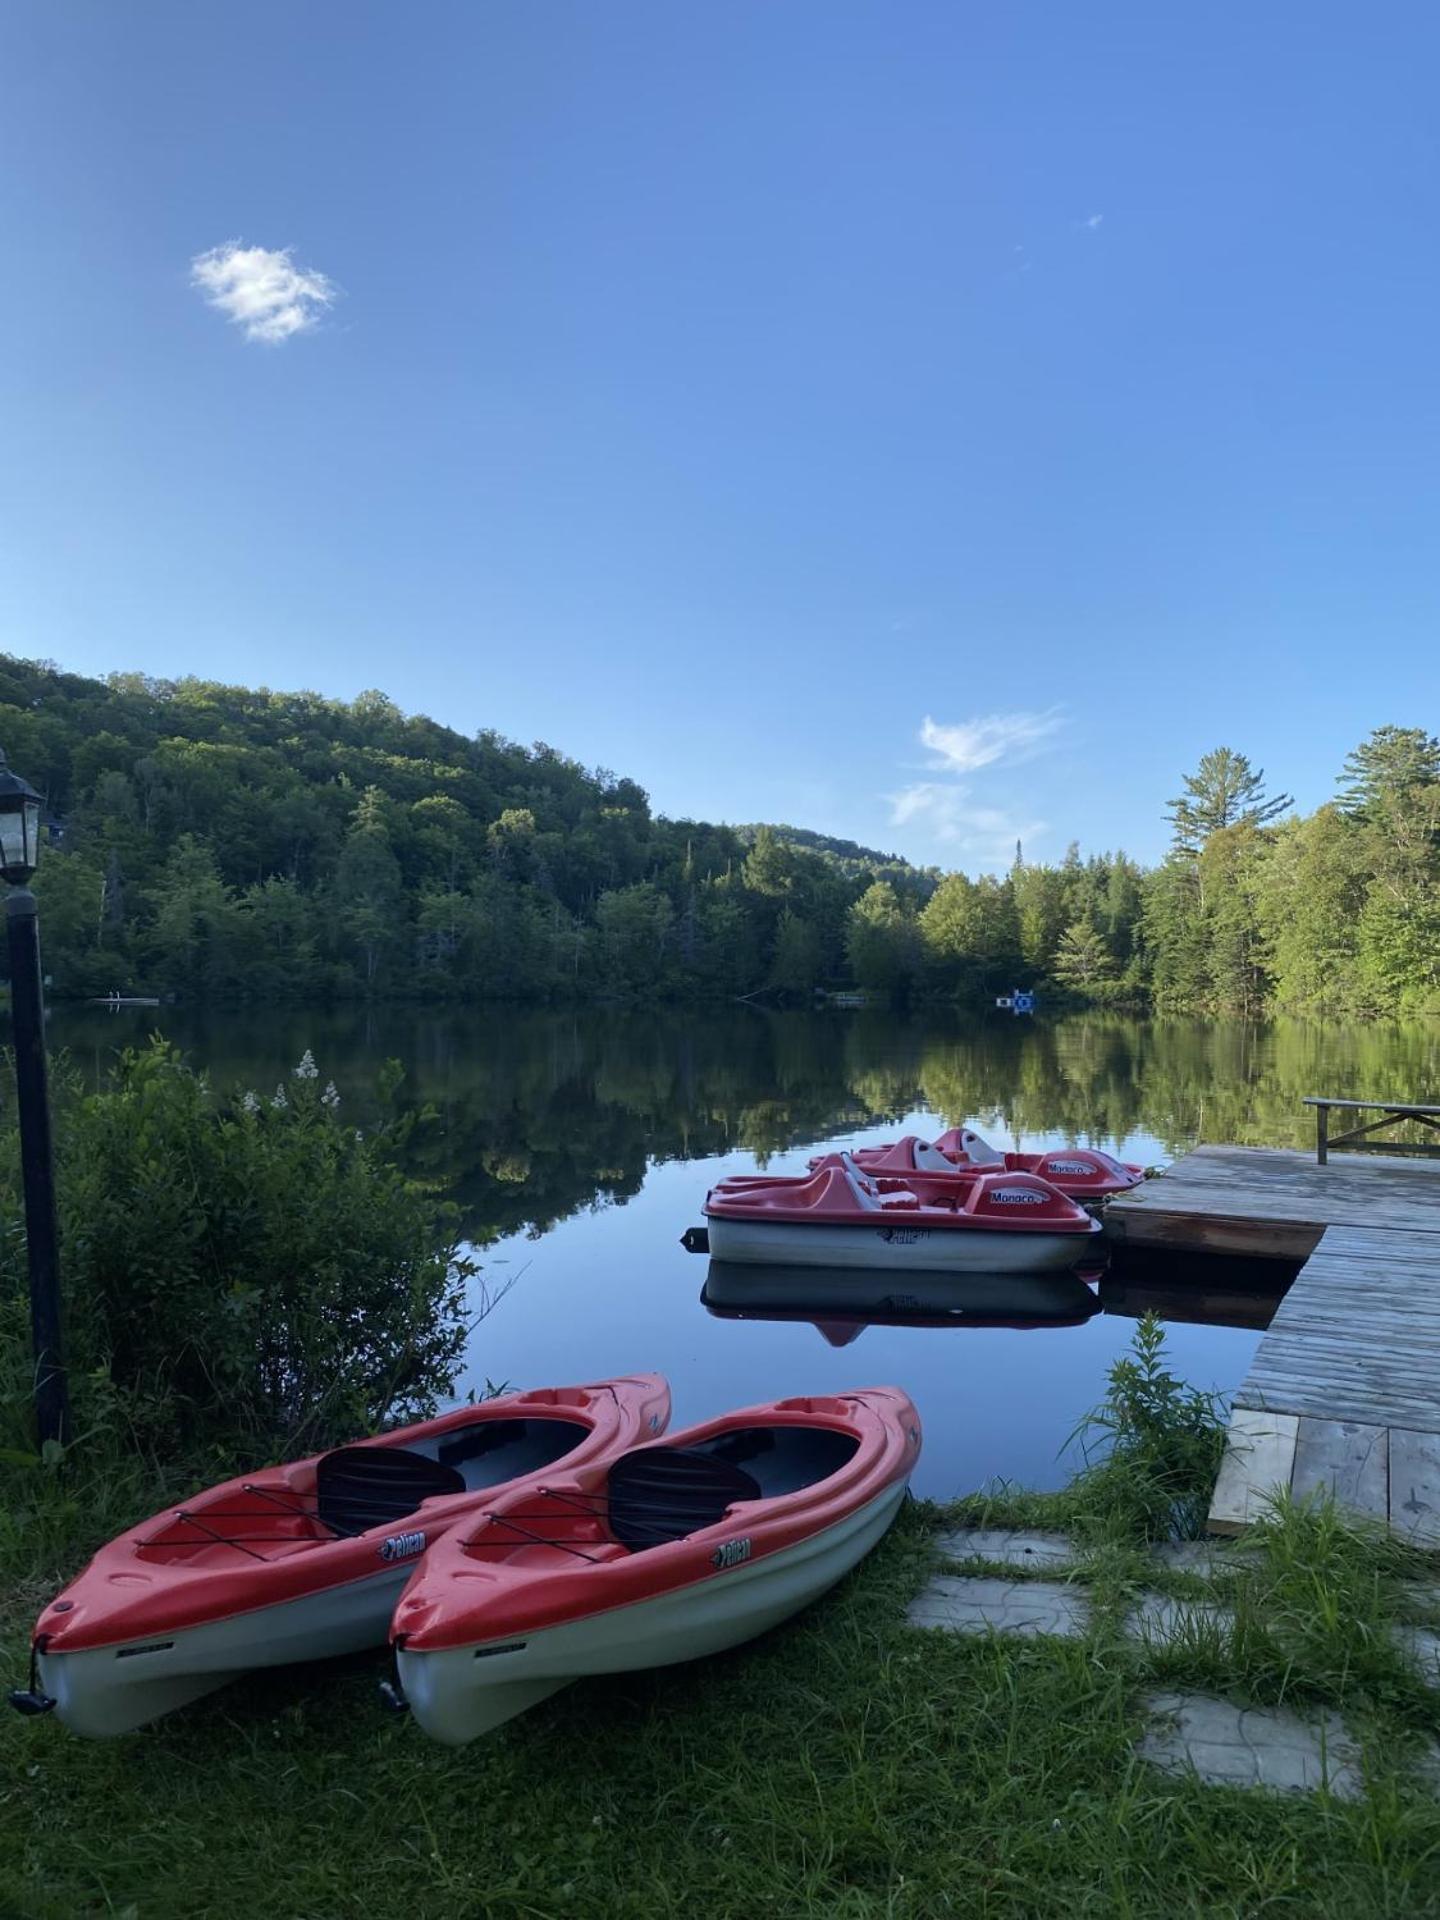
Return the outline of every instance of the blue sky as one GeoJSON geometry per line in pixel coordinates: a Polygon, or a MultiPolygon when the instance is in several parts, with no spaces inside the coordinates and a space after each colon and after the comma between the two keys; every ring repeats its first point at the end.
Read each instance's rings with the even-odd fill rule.
{"type": "Polygon", "coordinates": [[[1440,213],[1439,16],[1431,6],[1060,4],[826,0],[306,6],[61,3],[7,8],[0,23],[0,232],[9,288],[0,309],[0,647],[94,673],[122,667],[351,694],[372,685],[465,731],[491,726],[639,778],[665,812],[801,823],[969,870],[1005,862],[1017,831],[1034,857],[1059,857],[1068,839],[1156,856],[1179,775],[1218,742],[1243,749],[1306,808],[1327,797],[1347,748],[1378,722],[1440,723],[1440,213]]]}

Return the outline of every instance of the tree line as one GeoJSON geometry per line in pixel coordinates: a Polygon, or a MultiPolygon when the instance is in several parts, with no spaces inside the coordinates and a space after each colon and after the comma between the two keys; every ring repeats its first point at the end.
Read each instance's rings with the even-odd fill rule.
{"type": "Polygon", "coordinates": [[[1440,742],[1417,728],[1382,727],[1351,755],[1334,801],[1302,820],[1242,755],[1224,747],[1206,756],[1171,806],[1172,851],[1149,871],[1119,851],[1037,864],[1022,855],[1004,876],[940,873],[849,842],[783,826],[732,827],[655,815],[636,782],[485,730],[471,738],[369,692],[352,701],[123,674],[96,681],[41,663],[0,656],[0,740],[12,765],[47,795],[54,838],[37,877],[52,990],[71,995],[148,991],[193,999],[276,1002],[356,998],[478,1000],[809,998],[819,989],[858,987],[881,998],[983,1001],[1016,983],[1079,1002],[1249,1014],[1270,1005],[1380,1012],[1440,1008],[1440,742]]]}

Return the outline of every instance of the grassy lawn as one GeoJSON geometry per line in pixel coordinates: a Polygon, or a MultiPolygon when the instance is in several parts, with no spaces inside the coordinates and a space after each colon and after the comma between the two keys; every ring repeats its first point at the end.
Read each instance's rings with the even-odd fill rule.
{"type": "MultiPolygon", "coordinates": [[[[1214,1405],[1167,1373],[1159,1324],[1147,1320],[1110,1377],[1099,1459],[1060,1494],[991,1493],[943,1510],[912,1502],[870,1560],[818,1607],[751,1647],[691,1667],[575,1686],[465,1751],[443,1750],[377,1704],[384,1654],[260,1675],[119,1741],[83,1742],[55,1723],[0,1712],[0,1915],[37,1920],[110,1913],[140,1920],[262,1914],[269,1920],[451,1920],[451,1916],[616,1916],[618,1920],[745,1920],[763,1914],[929,1920],[934,1916],[1416,1916],[1440,1913],[1440,1801],[1416,1769],[1440,1728],[1440,1703],[1394,1649],[1396,1623],[1440,1623],[1440,1603],[1415,1591],[1440,1579],[1440,1559],[1346,1529],[1332,1508],[1282,1506],[1214,1582],[1158,1568],[1145,1542],[1198,1528],[1224,1436],[1214,1405]],[[1135,1758],[1146,1691],[1180,1687],[1250,1703],[1338,1709],[1361,1748],[1366,1792],[1358,1801],[1213,1788],[1160,1774],[1135,1758]],[[938,1565],[937,1530],[963,1523],[1060,1528],[1077,1544],[1091,1622],[1084,1640],[974,1638],[907,1628],[904,1607],[938,1565]],[[1234,1619],[1153,1648],[1124,1637],[1124,1617],[1145,1588],[1221,1600],[1234,1619]]],[[[41,1603],[94,1545],[173,1495],[115,1449],[60,1471],[2,1465],[0,1635],[8,1684],[24,1680],[29,1627],[41,1603]]]]}
{"type": "MultiPolygon", "coordinates": [[[[970,1506],[959,1518],[1069,1521],[1084,1528],[1096,1620],[1086,1641],[1010,1643],[907,1630],[903,1604],[932,1568],[937,1510],[914,1504],[860,1573],[807,1616],[744,1652],[662,1674],[576,1687],[469,1750],[448,1752],[376,1706],[382,1656],[280,1673],[238,1686],[115,1743],[80,1742],[52,1721],[5,1716],[0,1777],[1,1910],[25,1916],[373,1916],[643,1916],[1222,1915],[1419,1915],[1440,1911],[1440,1807],[1408,1771],[1422,1735],[1440,1724],[1433,1702],[1389,1653],[1380,1626],[1403,1609],[1409,1557],[1354,1540],[1325,1515],[1284,1515],[1230,1593],[1241,1615],[1235,1648],[1204,1641],[1154,1655],[1121,1640],[1118,1620],[1135,1586],[1158,1584],[1124,1526],[1067,1495],[970,1506]],[[1210,1789],[1157,1775],[1132,1757],[1144,1688],[1183,1682],[1257,1698],[1338,1703],[1364,1745],[1368,1793],[1355,1803],[1210,1789]]],[[[6,1620],[7,1671],[19,1677],[38,1588],[15,1597],[6,1620]]]]}

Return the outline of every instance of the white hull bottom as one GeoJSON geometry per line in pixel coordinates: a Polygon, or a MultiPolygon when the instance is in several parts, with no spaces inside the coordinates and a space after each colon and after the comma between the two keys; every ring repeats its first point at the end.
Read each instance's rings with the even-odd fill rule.
{"type": "Polygon", "coordinates": [[[1094,1251],[1098,1233],[1051,1233],[931,1228],[891,1223],[849,1226],[710,1217],[707,1222],[710,1255],[717,1260],[733,1263],[884,1270],[970,1272],[992,1274],[1051,1270],[1074,1266],[1094,1251]]]}
{"type": "Polygon", "coordinates": [[[506,1722],[577,1678],[676,1664],[719,1652],[760,1635],[809,1604],[842,1578],[885,1535],[905,1494],[905,1483],[898,1483],[844,1519],[792,1547],[644,1601],[538,1631],[492,1649],[483,1645],[429,1652],[398,1650],[397,1661],[402,1689],[422,1729],[446,1745],[462,1745],[506,1722]]]}
{"type": "Polygon", "coordinates": [[[144,1639],[70,1653],[40,1654],[38,1664],[40,1687],[56,1699],[58,1716],[73,1732],[96,1738],[123,1734],[195,1700],[253,1669],[336,1656],[384,1644],[395,1604],[416,1563],[409,1561],[357,1582],[172,1633],[161,1630],[144,1639]]]}

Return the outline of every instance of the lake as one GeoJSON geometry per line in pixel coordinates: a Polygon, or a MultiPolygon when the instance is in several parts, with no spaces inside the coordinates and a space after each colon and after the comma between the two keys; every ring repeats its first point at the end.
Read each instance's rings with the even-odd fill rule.
{"type": "Polygon", "coordinates": [[[1061,1018],[770,1012],[750,1007],[689,1011],[361,1008],[225,1012],[56,1007],[50,1041],[87,1074],[99,1074],[115,1050],[161,1030],[219,1083],[270,1092],[308,1049],[363,1125],[377,1071],[392,1057],[406,1068],[401,1098],[426,1113],[409,1142],[410,1168],[453,1197],[482,1264],[491,1307],[474,1332],[465,1386],[558,1384],[644,1368],[670,1376],[678,1424],[752,1401],[896,1381],[913,1395],[926,1426],[917,1490],[940,1498],[999,1478],[1045,1488],[1064,1479],[1076,1456],[1066,1443],[1149,1304],[1166,1313],[1173,1368],[1197,1387],[1237,1387],[1278,1292],[1273,1272],[1217,1261],[1117,1266],[1098,1289],[1103,1310],[1036,1318],[1023,1288],[986,1300],[988,1324],[867,1324],[819,1310],[801,1318],[719,1315],[701,1300],[708,1264],[679,1245],[715,1179],[740,1170],[800,1171],[814,1149],[970,1124],[1002,1148],[1090,1144],[1148,1164],[1174,1157],[1201,1138],[1281,1145],[1310,1143],[1305,1093],[1395,1094],[1440,1082],[1440,1032],[1434,1025],[1333,1026],[1149,1021],[1095,1014],[1061,1018]]]}

